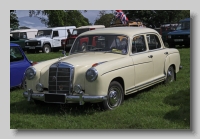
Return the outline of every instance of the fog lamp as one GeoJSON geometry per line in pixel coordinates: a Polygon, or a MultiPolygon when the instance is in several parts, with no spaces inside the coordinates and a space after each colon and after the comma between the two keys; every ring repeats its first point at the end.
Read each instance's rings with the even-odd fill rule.
{"type": "Polygon", "coordinates": [[[75,93],[80,93],[82,89],[80,85],[75,85],[74,88],[75,93]]]}
{"type": "Polygon", "coordinates": [[[40,83],[39,82],[36,86],[36,90],[39,92],[42,92],[43,90],[43,85],[40,83]]]}

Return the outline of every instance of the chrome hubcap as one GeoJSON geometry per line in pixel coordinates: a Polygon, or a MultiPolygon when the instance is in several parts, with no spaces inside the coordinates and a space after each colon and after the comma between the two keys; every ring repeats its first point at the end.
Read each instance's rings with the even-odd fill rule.
{"type": "Polygon", "coordinates": [[[45,52],[48,53],[49,53],[49,48],[47,47],[45,47],[45,52]]]}
{"type": "Polygon", "coordinates": [[[168,81],[171,82],[174,80],[174,74],[172,70],[173,69],[169,69],[168,74],[168,81]]]}
{"type": "Polygon", "coordinates": [[[108,99],[108,105],[109,103],[110,107],[114,107],[118,106],[121,100],[122,95],[121,97],[120,92],[121,91],[117,88],[111,88],[109,94],[108,93],[109,98],[108,99]]]}

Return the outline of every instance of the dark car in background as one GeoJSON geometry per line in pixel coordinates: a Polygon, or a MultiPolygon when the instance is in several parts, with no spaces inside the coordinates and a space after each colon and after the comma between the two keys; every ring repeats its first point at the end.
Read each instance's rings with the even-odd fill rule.
{"type": "Polygon", "coordinates": [[[167,35],[168,33],[173,31],[177,29],[176,28],[178,24],[174,24],[169,23],[161,25],[159,31],[158,31],[162,37],[162,39],[165,45],[166,45],[167,41],[167,35]]]}
{"type": "Polygon", "coordinates": [[[167,43],[168,43],[170,48],[175,48],[176,45],[183,46],[184,44],[184,47],[190,47],[190,18],[187,18],[180,20],[178,25],[175,31],[169,32],[167,35],[167,43]]]}
{"type": "Polygon", "coordinates": [[[36,64],[28,60],[22,49],[19,45],[14,43],[10,43],[10,88],[21,86],[23,81],[24,74],[26,70],[29,66],[36,64]]]}

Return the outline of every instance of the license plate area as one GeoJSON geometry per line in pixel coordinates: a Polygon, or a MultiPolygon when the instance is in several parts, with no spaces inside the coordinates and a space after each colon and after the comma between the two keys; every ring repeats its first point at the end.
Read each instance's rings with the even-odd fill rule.
{"type": "Polygon", "coordinates": [[[29,49],[36,49],[34,48],[36,47],[33,46],[29,47],[29,49]]]}
{"type": "Polygon", "coordinates": [[[179,42],[184,40],[183,39],[174,39],[175,42],[179,42]]]}
{"type": "Polygon", "coordinates": [[[66,95],[64,94],[45,94],[44,97],[44,101],[48,103],[65,103],[65,101],[66,95]]]}

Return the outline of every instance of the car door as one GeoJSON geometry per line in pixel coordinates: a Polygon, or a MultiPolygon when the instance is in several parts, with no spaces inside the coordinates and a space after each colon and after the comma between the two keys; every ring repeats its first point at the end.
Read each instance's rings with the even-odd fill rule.
{"type": "Polygon", "coordinates": [[[23,51],[18,47],[14,46],[16,47],[10,47],[10,87],[12,87],[20,85],[22,81],[24,74],[25,70],[31,65],[29,61],[26,58],[24,54],[23,56],[23,51]]]}
{"type": "Polygon", "coordinates": [[[53,37],[52,35],[53,39],[52,42],[53,40],[52,44],[53,42],[53,47],[57,47],[61,46],[61,41],[59,39],[59,32],[57,31],[53,31],[53,37]]]}
{"type": "Polygon", "coordinates": [[[152,59],[149,53],[147,53],[147,49],[144,37],[144,35],[138,35],[133,38],[132,43],[131,57],[133,61],[135,70],[135,87],[137,87],[141,86],[141,87],[151,81],[153,77],[153,64],[152,59]]]}
{"type": "Polygon", "coordinates": [[[147,39],[147,42],[149,50],[149,53],[152,57],[153,63],[154,75],[154,79],[159,79],[163,77],[164,77],[164,65],[166,57],[168,54],[167,49],[163,49],[161,46],[161,43],[159,38],[157,34],[148,34],[146,35],[147,39]]]}

